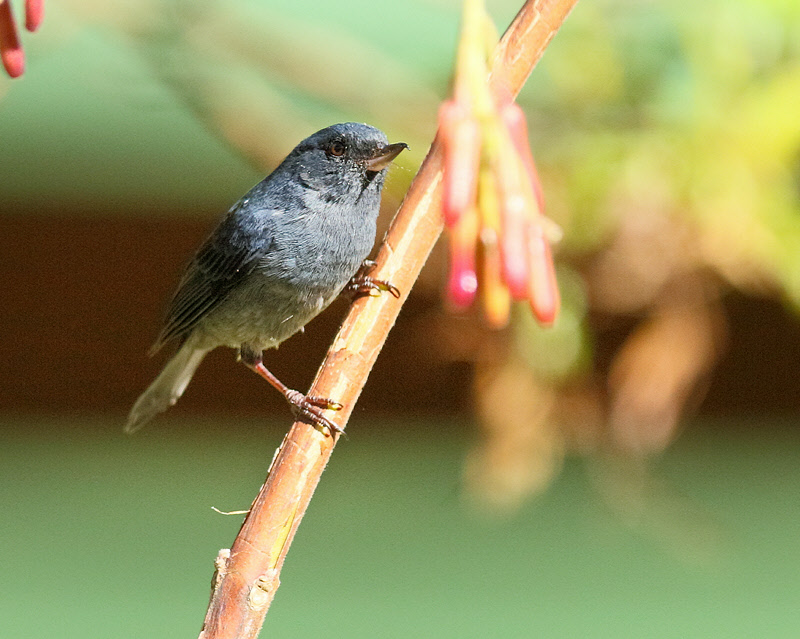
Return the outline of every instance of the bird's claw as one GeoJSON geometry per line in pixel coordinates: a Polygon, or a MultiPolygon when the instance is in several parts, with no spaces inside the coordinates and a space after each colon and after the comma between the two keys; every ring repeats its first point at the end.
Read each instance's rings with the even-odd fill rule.
{"type": "Polygon", "coordinates": [[[352,279],[349,284],[347,290],[350,294],[355,296],[364,295],[375,297],[379,296],[381,292],[385,291],[391,293],[395,298],[399,298],[401,294],[399,289],[387,281],[374,279],[367,276],[357,276],[352,279]]]}
{"type": "Polygon", "coordinates": [[[322,410],[331,410],[338,411],[344,408],[342,404],[327,398],[312,396],[307,396],[297,391],[291,390],[286,394],[286,398],[289,402],[293,413],[295,417],[316,427],[320,427],[327,428],[331,433],[344,434],[343,430],[324,415],[322,410]]]}
{"type": "Polygon", "coordinates": [[[314,396],[305,396],[306,401],[315,406],[327,410],[340,411],[344,405],[329,398],[314,396]]]}
{"type": "Polygon", "coordinates": [[[364,260],[361,268],[351,279],[346,288],[346,292],[354,297],[362,295],[379,296],[381,292],[388,292],[396,298],[400,298],[401,294],[400,290],[388,281],[372,278],[368,274],[377,264],[372,260],[364,260]]]}

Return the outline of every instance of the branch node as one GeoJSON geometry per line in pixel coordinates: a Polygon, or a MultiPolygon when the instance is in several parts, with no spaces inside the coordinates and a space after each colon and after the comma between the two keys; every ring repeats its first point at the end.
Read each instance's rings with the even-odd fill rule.
{"type": "Polygon", "coordinates": [[[274,594],[280,584],[279,577],[279,570],[275,568],[268,569],[265,573],[258,577],[250,591],[248,598],[248,604],[251,609],[258,611],[267,607],[274,596],[274,594]]]}

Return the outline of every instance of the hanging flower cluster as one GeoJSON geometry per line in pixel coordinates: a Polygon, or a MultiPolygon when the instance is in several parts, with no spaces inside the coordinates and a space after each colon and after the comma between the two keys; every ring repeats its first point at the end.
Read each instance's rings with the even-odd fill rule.
{"type": "Polygon", "coordinates": [[[480,292],[485,317],[490,326],[499,328],[507,324],[512,300],[527,300],[541,325],[552,325],[558,313],[560,300],[550,246],[550,239],[558,239],[560,228],[543,215],[542,191],[529,146],[525,116],[508,89],[495,87],[502,84],[497,78],[489,85],[489,58],[497,41],[496,33],[481,0],[465,0],[463,22],[457,57],[453,97],[442,104],[439,114],[439,131],[444,150],[443,198],[442,205],[445,224],[449,232],[450,258],[448,297],[455,308],[468,308],[480,292]]]}
{"type": "MultiPolygon", "coordinates": [[[[0,58],[8,75],[13,78],[23,75],[25,63],[24,54],[12,10],[10,0],[0,0],[0,58]]],[[[32,33],[38,29],[43,19],[44,9],[44,0],[25,0],[25,28],[32,33]]]]}

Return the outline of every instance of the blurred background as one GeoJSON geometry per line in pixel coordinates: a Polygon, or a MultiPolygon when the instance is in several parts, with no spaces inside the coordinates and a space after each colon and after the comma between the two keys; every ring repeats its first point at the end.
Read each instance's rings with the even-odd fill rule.
{"type": "MultiPolygon", "coordinates": [[[[795,0],[687,2],[600,0],[578,4],[521,93],[550,215],[565,231],[556,253],[564,307],[554,329],[540,330],[523,307],[504,331],[490,332],[476,315],[453,316],[443,306],[444,254],[436,250],[397,322],[291,550],[263,635],[353,637],[532,637],[797,637],[800,626],[800,374],[800,6],[795,0]]],[[[48,3],[42,29],[22,36],[28,63],[22,79],[0,78],[0,267],[4,293],[0,313],[0,472],[4,587],[0,600],[0,637],[176,637],[200,631],[216,550],[230,545],[242,519],[212,512],[247,508],[291,419],[282,398],[220,348],[208,357],[178,405],[136,437],[122,436],[123,416],[165,360],[146,356],[183,267],[222,213],[310,133],[336,121],[366,121],[411,146],[388,176],[382,221],[385,230],[435,133],[437,104],[447,95],[460,14],[456,0],[411,0],[406,2],[221,0],[65,1],[48,3]]],[[[293,388],[306,390],[347,307],[339,302],[265,360],[293,388]]],[[[520,7],[516,1],[498,0],[487,5],[502,31],[520,7]]]]}

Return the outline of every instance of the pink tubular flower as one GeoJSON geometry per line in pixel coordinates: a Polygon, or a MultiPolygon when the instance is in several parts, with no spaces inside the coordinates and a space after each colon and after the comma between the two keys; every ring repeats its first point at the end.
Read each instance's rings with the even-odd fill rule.
{"type": "Polygon", "coordinates": [[[22,75],[24,71],[24,54],[14,20],[10,0],[0,0],[0,57],[7,73],[12,78],[16,78],[22,75]]]}
{"type": "Polygon", "coordinates": [[[507,147],[501,148],[496,159],[496,172],[501,213],[502,229],[500,242],[501,248],[503,278],[514,300],[523,300],[527,298],[529,289],[528,228],[530,199],[525,192],[526,186],[523,181],[519,158],[515,155],[512,149],[507,147]]]}
{"type": "Polygon", "coordinates": [[[480,139],[481,135],[479,122],[473,116],[468,106],[449,99],[442,104],[439,115],[439,124],[444,145],[444,164],[445,164],[442,205],[446,224],[450,229],[457,223],[463,213],[474,203],[476,198],[480,160],[480,139]]]}
{"type": "Polygon", "coordinates": [[[530,245],[531,275],[529,297],[529,302],[533,313],[539,323],[545,326],[550,326],[554,323],[560,309],[560,295],[556,279],[555,271],[549,244],[541,226],[534,224],[530,230],[529,239],[530,245]]]}
{"type": "Polygon", "coordinates": [[[517,152],[524,164],[533,189],[540,214],[543,214],[544,208],[543,192],[529,144],[527,124],[524,113],[519,105],[512,101],[508,101],[500,109],[501,117],[509,132],[517,152]]]}
{"type": "Polygon", "coordinates": [[[26,29],[30,32],[35,32],[42,23],[44,15],[44,0],[26,0],[25,4],[26,12],[26,29]]]}
{"type": "Polygon", "coordinates": [[[476,248],[478,232],[477,215],[471,210],[468,215],[463,215],[454,226],[451,233],[450,250],[450,272],[448,284],[448,297],[456,308],[462,309],[470,306],[475,298],[478,286],[478,282],[476,270],[476,248]]]}
{"type": "MultiPolygon", "coordinates": [[[[17,27],[12,11],[10,0],[0,0],[0,59],[8,75],[12,78],[20,77],[24,73],[25,63],[25,58],[17,27]]],[[[44,11],[44,0],[25,0],[25,25],[27,30],[32,32],[38,29],[43,19],[44,11]]]]}

